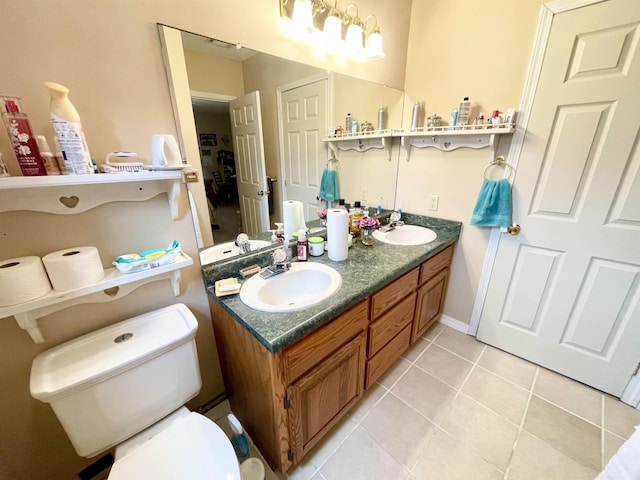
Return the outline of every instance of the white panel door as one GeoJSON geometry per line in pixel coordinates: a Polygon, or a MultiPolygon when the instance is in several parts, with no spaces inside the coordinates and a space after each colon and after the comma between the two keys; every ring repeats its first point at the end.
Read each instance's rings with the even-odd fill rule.
{"type": "Polygon", "coordinates": [[[514,219],[523,228],[519,236],[501,236],[477,335],[478,339],[616,396],[621,395],[640,357],[640,57],[638,53],[640,34],[640,2],[636,0],[613,0],[555,15],[513,187],[514,219]]]}
{"type": "Polygon", "coordinates": [[[269,230],[269,220],[264,150],[259,92],[256,91],[230,101],[230,116],[236,163],[238,191],[243,231],[249,235],[255,235],[269,230]]]}
{"type": "Polygon", "coordinates": [[[305,213],[305,220],[312,220],[317,218],[316,213],[321,207],[320,202],[317,198],[319,193],[321,176],[327,162],[327,148],[321,140],[327,130],[328,80],[325,79],[283,91],[281,95],[281,108],[282,156],[285,185],[284,200],[297,200],[303,202],[305,213]]]}

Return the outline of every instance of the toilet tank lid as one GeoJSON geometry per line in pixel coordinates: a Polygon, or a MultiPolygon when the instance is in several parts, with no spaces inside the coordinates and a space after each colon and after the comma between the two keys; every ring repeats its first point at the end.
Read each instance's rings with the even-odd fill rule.
{"type": "Polygon", "coordinates": [[[197,320],[189,309],[183,304],[175,304],[128,319],[76,338],[39,354],[34,360],[31,368],[30,390],[33,397],[42,401],[49,401],[78,387],[83,387],[90,383],[97,383],[107,377],[153,358],[194,338],[198,327],[197,320]]]}

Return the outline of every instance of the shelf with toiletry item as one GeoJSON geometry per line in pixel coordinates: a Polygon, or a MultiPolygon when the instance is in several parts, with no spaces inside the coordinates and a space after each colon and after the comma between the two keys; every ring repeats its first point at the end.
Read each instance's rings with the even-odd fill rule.
{"type": "Polygon", "coordinates": [[[121,273],[114,266],[105,270],[105,274],[102,280],[94,284],[72,290],[60,291],[53,290],[44,296],[33,300],[15,305],[0,308],[0,319],[13,316],[21,328],[27,331],[35,343],[43,343],[45,339],[38,325],[38,319],[69,307],[82,304],[107,302],[119,299],[127,295],[139,287],[148,283],[168,279],[174,296],[178,296],[180,292],[180,282],[181,274],[180,270],[193,264],[193,259],[181,252],[174,262],[170,264],[135,273],[121,273]]]}
{"type": "Polygon", "coordinates": [[[387,156],[387,160],[391,161],[391,152],[392,130],[389,129],[385,130],[380,130],[369,132],[362,132],[355,134],[338,134],[325,137],[322,140],[327,143],[337,158],[339,150],[354,150],[360,152],[364,152],[371,149],[384,149],[387,156]]]}
{"type": "Polygon", "coordinates": [[[178,219],[178,206],[183,174],[181,169],[161,171],[149,171],[83,175],[27,176],[4,177],[0,179],[0,213],[4,212],[26,210],[57,214],[76,214],[89,210],[106,203],[117,201],[142,201],[150,199],[162,193],[167,193],[171,217],[174,221],[178,219]]]}
{"type": "Polygon", "coordinates": [[[515,124],[489,124],[480,126],[473,126],[469,125],[450,127],[452,126],[426,127],[402,130],[397,128],[392,131],[392,137],[401,137],[401,145],[406,150],[407,156],[406,158],[409,162],[411,145],[417,148],[435,148],[445,151],[451,151],[462,147],[478,149],[489,147],[491,149],[493,158],[497,145],[499,136],[505,134],[512,134],[515,130],[515,124]]]}

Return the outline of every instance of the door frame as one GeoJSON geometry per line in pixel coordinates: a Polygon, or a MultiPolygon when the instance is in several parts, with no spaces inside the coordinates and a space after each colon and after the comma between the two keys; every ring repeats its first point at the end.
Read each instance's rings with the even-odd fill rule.
{"type": "MultiPolygon", "coordinates": [[[[278,124],[278,137],[279,159],[280,174],[279,189],[280,199],[283,201],[287,200],[285,183],[286,179],[285,174],[284,144],[283,129],[282,94],[286,91],[290,90],[323,80],[327,80],[327,123],[332,118],[333,88],[332,76],[330,72],[325,72],[289,83],[277,86],[276,91],[276,97],[278,124]]],[[[329,157],[327,148],[327,161],[329,157]]],[[[329,124],[325,127],[328,131],[329,124]]]]}
{"type": "MultiPolygon", "coordinates": [[[[544,57],[552,26],[554,15],[604,2],[605,0],[554,0],[541,6],[536,33],[529,64],[528,72],[516,121],[516,130],[513,136],[508,155],[509,162],[516,171],[522,149],[540,75],[544,57]]],[[[487,248],[469,327],[467,333],[476,336],[491,277],[501,236],[506,232],[506,228],[492,228],[487,248]]],[[[640,374],[631,378],[621,398],[624,402],[636,407],[640,406],[640,374]]]]}

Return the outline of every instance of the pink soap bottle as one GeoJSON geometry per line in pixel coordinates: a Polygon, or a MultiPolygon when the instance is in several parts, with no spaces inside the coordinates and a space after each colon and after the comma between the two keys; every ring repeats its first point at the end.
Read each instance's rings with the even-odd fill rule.
{"type": "Polygon", "coordinates": [[[48,174],[39,152],[36,140],[33,135],[27,115],[22,112],[20,98],[3,96],[0,102],[2,110],[2,117],[7,129],[12,146],[16,155],[17,161],[24,176],[43,176],[48,174]]]}

